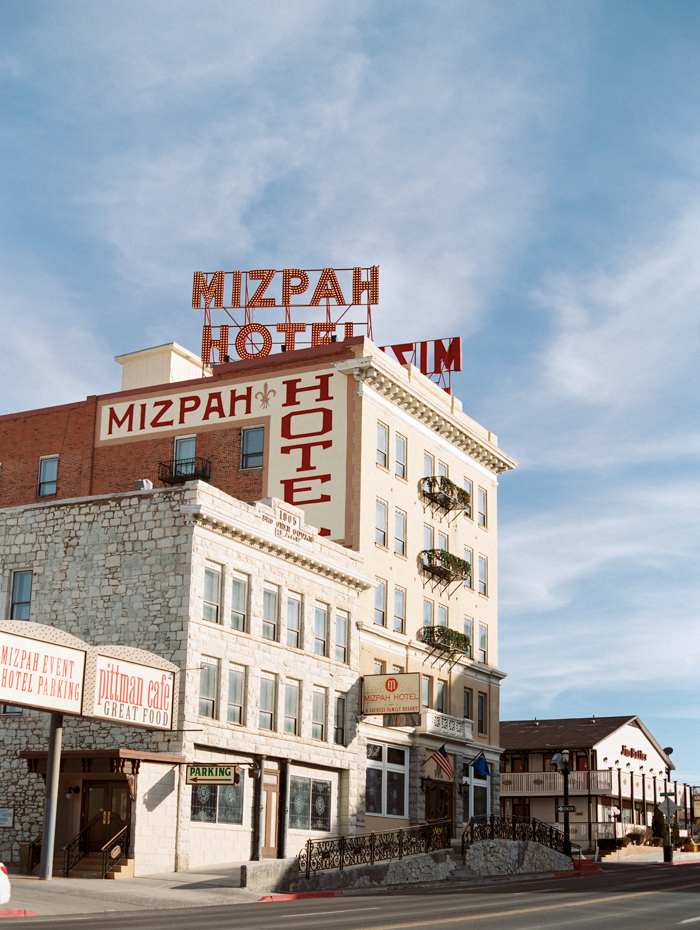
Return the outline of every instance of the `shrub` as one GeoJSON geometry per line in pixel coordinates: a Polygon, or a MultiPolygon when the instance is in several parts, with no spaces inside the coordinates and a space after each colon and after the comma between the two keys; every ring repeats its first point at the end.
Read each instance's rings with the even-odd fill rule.
{"type": "Polygon", "coordinates": [[[627,835],[629,841],[636,845],[642,845],[646,837],[646,833],[642,832],[634,831],[627,835]]]}

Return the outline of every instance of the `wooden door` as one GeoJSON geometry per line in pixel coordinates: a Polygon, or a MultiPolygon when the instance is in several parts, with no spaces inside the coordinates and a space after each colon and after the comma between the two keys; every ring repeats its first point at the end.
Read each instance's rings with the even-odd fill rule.
{"type": "Polygon", "coordinates": [[[131,803],[128,785],[125,781],[113,782],[95,782],[85,782],[83,794],[82,827],[86,826],[97,818],[90,832],[90,851],[98,851],[130,821],[131,803]]]}
{"type": "Polygon", "coordinates": [[[261,853],[264,858],[277,858],[278,854],[279,792],[279,770],[265,769],[263,776],[263,841],[261,853]]]}
{"type": "Polygon", "coordinates": [[[453,789],[454,787],[452,783],[432,782],[426,785],[426,822],[444,821],[445,820],[453,821],[453,789]]]}

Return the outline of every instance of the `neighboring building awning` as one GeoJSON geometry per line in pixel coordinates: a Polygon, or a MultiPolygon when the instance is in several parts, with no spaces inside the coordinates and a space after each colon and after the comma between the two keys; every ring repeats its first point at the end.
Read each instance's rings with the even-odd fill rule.
{"type": "MultiPolygon", "coordinates": [[[[65,772],[89,774],[138,774],[141,762],[148,762],[167,765],[185,764],[185,756],[180,754],[135,750],[122,747],[115,747],[110,749],[91,750],[87,749],[62,751],[60,771],[65,772]]],[[[21,750],[18,756],[26,760],[30,773],[46,774],[48,751],[21,750]]]]}

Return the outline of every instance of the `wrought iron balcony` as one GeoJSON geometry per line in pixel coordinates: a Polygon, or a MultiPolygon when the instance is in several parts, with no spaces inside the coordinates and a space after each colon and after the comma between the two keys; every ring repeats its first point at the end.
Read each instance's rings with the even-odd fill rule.
{"type": "Polygon", "coordinates": [[[454,581],[466,581],[471,575],[471,567],[470,563],[454,555],[443,549],[428,549],[421,552],[422,571],[426,574],[430,575],[446,584],[450,584],[454,581]]]}
{"type": "Polygon", "coordinates": [[[183,484],[188,481],[197,479],[208,481],[211,474],[212,460],[199,457],[188,459],[172,460],[159,463],[158,472],[158,478],[163,483],[169,485],[183,484]]]}
{"type": "Polygon", "coordinates": [[[445,476],[428,476],[421,479],[421,490],[424,498],[444,512],[470,510],[470,494],[465,490],[460,488],[445,476]]]}
{"type": "Polygon", "coordinates": [[[454,652],[470,655],[471,651],[471,642],[469,636],[458,631],[442,626],[425,626],[421,628],[420,635],[421,641],[431,646],[451,653],[454,652]]]}

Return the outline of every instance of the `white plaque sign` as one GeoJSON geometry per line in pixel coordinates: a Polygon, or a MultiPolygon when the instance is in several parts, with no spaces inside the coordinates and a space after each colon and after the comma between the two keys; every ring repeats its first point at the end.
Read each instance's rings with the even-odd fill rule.
{"type": "Polygon", "coordinates": [[[81,715],[82,710],[85,652],[56,644],[0,631],[0,702],[37,708],[55,712],[81,715]]]}
{"type": "Polygon", "coordinates": [[[363,715],[410,713],[420,713],[420,673],[404,673],[402,674],[364,676],[363,680],[362,699],[362,711],[363,715]]]}
{"type": "Polygon", "coordinates": [[[96,655],[95,703],[89,716],[158,729],[171,729],[173,708],[174,676],[172,672],[102,655],[96,655]]]}

